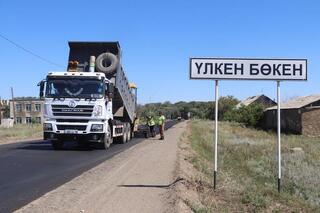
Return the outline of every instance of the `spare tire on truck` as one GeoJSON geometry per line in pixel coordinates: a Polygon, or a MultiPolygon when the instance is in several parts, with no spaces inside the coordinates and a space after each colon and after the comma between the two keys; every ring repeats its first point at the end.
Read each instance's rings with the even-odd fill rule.
{"type": "Polygon", "coordinates": [[[115,73],[119,63],[119,61],[116,55],[115,55],[111,53],[107,52],[99,55],[96,60],[96,69],[100,72],[102,72],[106,74],[113,74],[115,73]]]}

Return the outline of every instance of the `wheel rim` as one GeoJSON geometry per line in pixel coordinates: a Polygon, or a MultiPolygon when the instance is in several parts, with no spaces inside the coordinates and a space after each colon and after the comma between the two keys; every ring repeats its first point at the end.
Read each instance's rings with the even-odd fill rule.
{"type": "Polygon", "coordinates": [[[108,130],[105,136],[104,142],[105,144],[105,148],[108,149],[109,148],[111,144],[112,138],[110,130],[110,128],[108,125],[108,130]]]}
{"type": "Polygon", "coordinates": [[[123,133],[121,137],[122,137],[121,140],[122,140],[121,143],[126,143],[127,141],[127,133],[126,126],[124,123],[123,129],[123,133]]]}
{"type": "Polygon", "coordinates": [[[128,141],[132,140],[131,139],[131,132],[130,125],[128,125],[127,138],[128,141]]]}

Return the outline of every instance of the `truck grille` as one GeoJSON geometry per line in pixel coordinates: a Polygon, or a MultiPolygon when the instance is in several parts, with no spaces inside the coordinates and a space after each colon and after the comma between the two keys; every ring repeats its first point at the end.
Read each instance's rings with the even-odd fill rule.
{"type": "Polygon", "coordinates": [[[78,123],[87,123],[90,121],[87,119],[56,119],[57,122],[62,122],[63,124],[63,122],[78,123]]]}
{"type": "Polygon", "coordinates": [[[52,109],[54,117],[55,116],[72,116],[91,117],[93,111],[93,107],[95,106],[82,105],[79,105],[73,108],[68,106],[69,105],[52,105],[52,109]]]}
{"type": "Polygon", "coordinates": [[[57,129],[60,130],[72,130],[85,131],[86,129],[86,125],[57,125],[57,129]]]}

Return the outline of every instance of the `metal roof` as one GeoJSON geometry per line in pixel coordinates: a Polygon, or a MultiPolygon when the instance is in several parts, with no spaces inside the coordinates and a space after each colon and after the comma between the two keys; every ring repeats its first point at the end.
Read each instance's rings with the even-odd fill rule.
{"type": "MultiPolygon", "coordinates": [[[[301,97],[294,99],[291,100],[285,103],[281,103],[280,107],[282,108],[280,109],[298,109],[308,105],[312,103],[320,100],[320,94],[315,94],[313,95],[312,95],[301,97]]],[[[277,106],[272,106],[274,107],[267,108],[266,111],[269,110],[277,109],[277,106]]]]}
{"type": "Polygon", "coordinates": [[[256,95],[258,96],[253,96],[249,97],[246,99],[242,101],[236,105],[237,108],[243,106],[241,105],[247,106],[249,105],[261,97],[265,95],[256,95]]]}

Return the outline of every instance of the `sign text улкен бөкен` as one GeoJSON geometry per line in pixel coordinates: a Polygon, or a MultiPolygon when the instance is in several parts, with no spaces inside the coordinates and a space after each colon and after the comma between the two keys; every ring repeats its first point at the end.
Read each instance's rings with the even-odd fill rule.
{"type": "Polygon", "coordinates": [[[246,59],[212,58],[190,58],[190,79],[232,79],[255,80],[307,80],[307,59],[246,59]]]}

